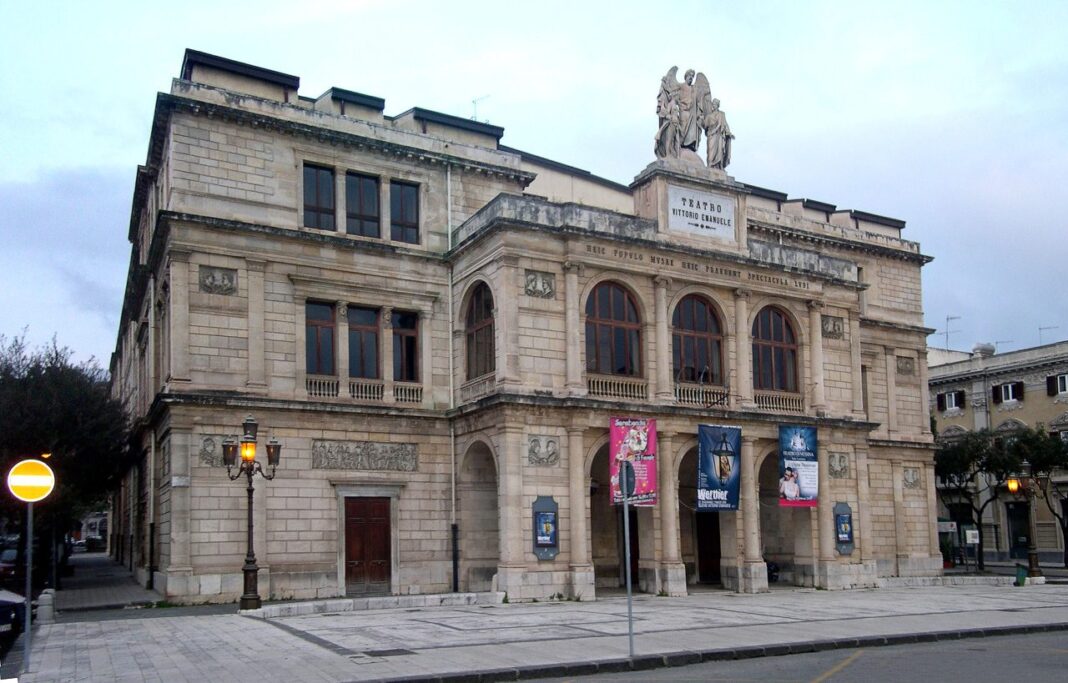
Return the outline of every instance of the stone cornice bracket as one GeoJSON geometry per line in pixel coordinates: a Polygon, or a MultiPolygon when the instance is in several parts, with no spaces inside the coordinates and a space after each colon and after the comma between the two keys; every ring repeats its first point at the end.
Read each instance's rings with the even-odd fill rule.
{"type": "Polygon", "coordinates": [[[179,263],[182,262],[188,263],[191,256],[191,252],[187,250],[173,249],[168,252],[168,257],[171,262],[179,263]]]}
{"type": "Polygon", "coordinates": [[[565,273],[570,272],[573,270],[580,276],[584,274],[585,268],[584,264],[571,260],[563,261],[562,268],[565,273]]]}

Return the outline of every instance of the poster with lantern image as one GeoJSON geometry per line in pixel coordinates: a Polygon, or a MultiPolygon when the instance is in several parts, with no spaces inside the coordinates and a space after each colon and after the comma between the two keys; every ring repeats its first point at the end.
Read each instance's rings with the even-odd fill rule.
{"type": "Polygon", "coordinates": [[[741,432],[740,428],[720,425],[702,425],[698,426],[697,510],[737,510],[739,505],[739,491],[740,475],[739,460],[741,432]]]}

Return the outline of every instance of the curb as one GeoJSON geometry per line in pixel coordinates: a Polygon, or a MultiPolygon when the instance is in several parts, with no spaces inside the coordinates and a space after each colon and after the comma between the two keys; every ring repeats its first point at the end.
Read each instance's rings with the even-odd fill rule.
{"type": "Polygon", "coordinates": [[[120,602],[112,604],[92,605],[80,607],[69,607],[63,608],[55,607],[55,614],[70,613],[87,612],[107,610],[140,609],[153,607],[157,601],[145,600],[147,601],[120,602]]]}
{"type": "Polygon", "coordinates": [[[578,676],[608,673],[620,673],[690,665],[706,662],[725,661],[809,653],[831,650],[889,646],[930,642],[1062,631],[1068,630],[1068,621],[1054,624],[1013,626],[914,633],[789,643],[759,646],[679,652],[623,658],[511,668],[501,668],[450,674],[380,679],[380,683],[399,683],[403,681],[419,683],[478,683],[578,676]]]}

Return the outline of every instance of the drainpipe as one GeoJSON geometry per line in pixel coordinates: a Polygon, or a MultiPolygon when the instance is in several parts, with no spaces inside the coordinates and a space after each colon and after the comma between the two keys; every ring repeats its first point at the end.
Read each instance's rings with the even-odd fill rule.
{"type": "MultiPolygon", "coordinates": [[[[449,420],[450,466],[450,497],[451,501],[450,518],[450,532],[452,567],[452,589],[454,593],[459,591],[459,563],[458,526],[456,516],[456,442],[454,421],[449,420]]],[[[455,409],[454,366],[454,350],[453,272],[453,264],[450,258],[448,265],[448,324],[449,350],[448,359],[449,381],[449,410],[455,409]]],[[[451,163],[446,162],[447,235],[448,251],[451,255],[453,245],[453,227],[451,189],[451,163]]]]}

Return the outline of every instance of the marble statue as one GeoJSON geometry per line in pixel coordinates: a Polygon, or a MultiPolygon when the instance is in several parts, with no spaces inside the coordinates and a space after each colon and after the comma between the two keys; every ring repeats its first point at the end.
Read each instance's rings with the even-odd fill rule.
{"type": "Polygon", "coordinates": [[[707,139],[707,163],[710,168],[725,169],[730,160],[730,141],[732,137],[723,112],[719,108],[719,101],[712,98],[708,80],[703,73],[697,73],[691,69],[686,71],[682,83],[677,80],[677,66],[673,66],[662,79],[657,100],[657,110],[659,125],[654,144],[654,150],[658,159],[677,159],[685,157],[684,149],[696,153],[703,130],[707,139]]]}

